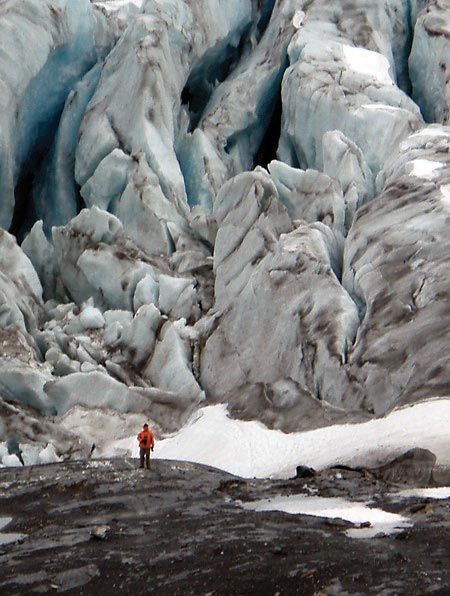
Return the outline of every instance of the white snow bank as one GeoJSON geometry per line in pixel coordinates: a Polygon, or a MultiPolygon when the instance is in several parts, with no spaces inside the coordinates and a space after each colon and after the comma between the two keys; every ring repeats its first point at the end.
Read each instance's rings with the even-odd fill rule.
{"type": "MultiPolygon", "coordinates": [[[[290,477],[295,474],[296,466],[303,465],[319,470],[337,464],[356,466],[374,467],[414,447],[430,449],[436,456],[438,465],[450,465],[449,435],[450,421],[450,399],[436,399],[396,410],[386,417],[359,424],[336,425],[311,431],[286,434],[277,430],[270,430],[260,423],[234,420],[228,416],[225,405],[208,406],[197,412],[197,417],[177,434],[156,443],[154,455],[158,458],[176,459],[196,462],[212,466],[242,477],[290,477]]],[[[137,445],[133,445],[132,455],[137,458],[137,445]]]]}
{"type": "MultiPolygon", "coordinates": [[[[450,398],[427,401],[397,410],[386,417],[358,424],[335,425],[306,432],[286,433],[268,428],[256,421],[241,421],[230,418],[225,405],[208,406],[197,411],[191,422],[174,435],[161,439],[160,429],[142,413],[121,413],[110,410],[94,410],[76,406],[58,420],[61,427],[79,436],[86,445],[97,444],[92,457],[139,457],[136,436],[146,421],[156,433],[157,440],[153,454],[155,458],[196,462],[214,467],[245,478],[286,478],[294,476],[297,465],[304,465],[319,470],[338,464],[353,466],[376,467],[414,447],[429,449],[437,456],[437,465],[450,466],[449,434],[450,422],[450,398]]],[[[21,445],[25,465],[44,462],[46,454],[51,460],[54,447],[43,450],[21,445]]],[[[21,465],[16,455],[7,455],[6,445],[0,443],[0,466],[21,465]]]]}
{"type": "Polygon", "coordinates": [[[450,487],[435,487],[433,488],[421,488],[405,489],[398,492],[392,493],[391,496],[408,498],[409,497],[420,497],[432,499],[446,499],[450,498],[450,487]]]}
{"type": "Polygon", "coordinates": [[[450,184],[446,184],[448,185],[442,185],[440,189],[441,191],[442,197],[442,201],[446,206],[450,206],[450,184]]]}
{"type": "Polygon", "coordinates": [[[370,524],[370,527],[352,528],[345,533],[350,537],[357,538],[369,538],[381,533],[386,534],[393,534],[413,525],[409,519],[397,514],[390,513],[376,508],[371,508],[363,503],[353,502],[340,498],[328,498],[297,495],[295,496],[281,496],[270,499],[265,499],[249,503],[242,504],[244,508],[257,511],[281,511],[291,514],[304,514],[321,517],[343,519],[356,524],[370,524]]]}

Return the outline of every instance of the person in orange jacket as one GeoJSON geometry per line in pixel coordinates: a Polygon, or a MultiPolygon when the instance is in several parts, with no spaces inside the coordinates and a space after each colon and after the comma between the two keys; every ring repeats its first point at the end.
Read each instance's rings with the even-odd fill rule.
{"type": "Polygon", "coordinates": [[[137,440],[139,441],[140,453],[140,468],[144,468],[144,458],[148,470],[150,467],[150,450],[153,451],[154,445],[154,436],[152,432],[149,428],[147,423],[143,424],[143,429],[137,436],[137,440]]]}

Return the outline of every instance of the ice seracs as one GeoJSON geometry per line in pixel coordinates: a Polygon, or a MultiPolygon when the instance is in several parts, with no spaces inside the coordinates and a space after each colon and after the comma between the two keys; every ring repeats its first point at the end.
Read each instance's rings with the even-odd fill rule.
{"type": "Polygon", "coordinates": [[[282,129],[278,154],[280,160],[294,166],[323,169],[323,134],[338,129],[360,149],[373,175],[377,175],[388,155],[395,150],[400,141],[422,125],[422,118],[417,107],[394,83],[388,74],[388,64],[385,57],[365,49],[356,50],[346,43],[323,40],[323,35],[312,38],[301,29],[290,44],[289,51],[292,65],[288,69],[283,80],[282,95],[283,106],[282,129]],[[376,66],[368,71],[361,69],[359,52],[366,52],[376,66]],[[376,144],[370,140],[375,137],[379,140],[376,144]]]}
{"type": "Polygon", "coordinates": [[[377,413],[382,414],[395,404],[406,403],[427,397],[448,394],[448,366],[444,348],[450,313],[448,309],[449,252],[450,248],[446,226],[450,205],[442,200],[442,189],[449,182],[449,131],[432,127],[411,136],[401,144],[398,152],[381,178],[385,182],[381,194],[359,210],[345,245],[343,283],[360,307],[362,318],[356,341],[349,356],[349,364],[352,372],[364,388],[377,413]],[[424,178],[414,166],[417,160],[426,161],[432,156],[433,167],[426,170],[424,178]]]}
{"type": "Polygon", "coordinates": [[[269,176],[261,171],[238,176],[223,186],[215,204],[215,212],[219,227],[215,247],[216,303],[212,312],[217,311],[218,317],[201,353],[201,381],[209,396],[233,405],[239,411],[251,416],[256,416],[287,429],[295,417],[299,424],[304,411],[316,412],[314,398],[319,398],[331,405],[342,406],[342,401],[335,399],[338,394],[356,405],[359,398],[351,395],[349,383],[340,365],[345,361],[347,348],[353,341],[359,322],[357,307],[336,278],[330,254],[337,250],[338,244],[330,228],[322,223],[309,224],[301,222],[294,226],[278,199],[278,193],[269,176]]]}
{"type": "Polygon", "coordinates": [[[214,89],[193,133],[187,135],[178,152],[182,169],[185,175],[188,198],[191,205],[200,203],[206,212],[211,212],[216,195],[225,181],[234,175],[253,168],[261,144],[275,108],[282,77],[287,63],[287,46],[294,32],[292,21],[295,9],[295,2],[288,0],[283,1],[277,0],[273,9],[271,19],[261,39],[228,77],[214,89]]]}
{"type": "MultiPolygon", "coordinates": [[[[383,0],[346,2],[277,0],[117,0],[111,1],[25,0],[0,7],[0,258],[0,407],[7,423],[0,430],[0,440],[17,433],[19,417],[47,430],[34,439],[45,450],[55,412],[69,414],[79,404],[100,411],[149,417],[161,433],[177,430],[202,403],[228,403],[233,416],[261,420],[269,426],[291,431],[386,414],[401,405],[448,394],[447,336],[449,286],[447,224],[450,199],[447,61],[449,10],[445,2],[383,0]]],[[[67,433],[55,431],[57,456],[68,451],[67,433]]]]}
{"type": "MultiPolygon", "coordinates": [[[[249,0],[225,3],[204,1],[193,3],[179,1],[176,8],[163,2],[145,2],[142,11],[130,23],[119,42],[107,58],[100,83],[89,105],[81,126],[81,134],[76,155],[75,178],[83,187],[95,173],[100,164],[116,149],[121,148],[128,156],[143,151],[150,169],[157,177],[162,192],[182,213],[186,213],[186,195],[184,181],[175,150],[179,131],[181,108],[181,93],[192,69],[210,53],[217,60],[226,59],[227,46],[236,45],[252,17],[252,4],[249,0]],[[208,26],[214,20],[215,27],[208,26]]],[[[129,167],[125,159],[122,169],[129,167]]]]}
{"type": "Polygon", "coordinates": [[[268,164],[268,169],[277,188],[280,200],[286,207],[292,219],[314,222],[320,221],[335,230],[336,234],[343,237],[346,233],[345,226],[346,221],[345,204],[341,185],[334,179],[321,172],[314,170],[302,170],[274,160],[268,164]]]}
{"type": "Polygon", "coordinates": [[[126,388],[123,384],[109,376],[97,371],[91,371],[84,373],[76,373],[64,376],[57,380],[49,382],[44,390],[54,404],[58,415],[64,414],[77,404],[89,407],[109,408],[120,412],[133,411],[144,412],[149,405],[149,400],[136,389],[126,388]]]}
{"type": "Polygon", "coordinates": [[[65,224],[76,215],[78,210],[79,193],[74,177],[75,152],[78,141],[78,135],[82,117],[98,83],[102,69],[102,64],[98,63],[80,80],[68,94],[52,146],[36,177],[33,192],[33,206],[37,217],[42,220],[46,235],[51,236],[51,227],[65,224]]]}
{"type": "Polygon", "coordinates": [[[2,396],[14,404],[20,404],[26,407],[30,407],[35,411],[48,415],[56,415],[56,409],[53,400],[49,398],[44,389],[47,382],[51,381],[51,377],[47,371],[26,367],[18,358],[14,359],[10,358],[8,359],[2,358],[0,361],[0,368],[1,380],[0,385],[2,396]]]}
{"type": "Polygon", "coordinates": [[[426,121],[450,124],[450,84],[448,74],[450,67],[450,19],[448,2],[436,2],[427,4],[427,8],[418,15],[414,35],[409,61],[409,69],[413,92],[413,98],[418,104],[426,121]]]}
{"type": "Polygon", "coordinates": [[[15,237],[4,230],[0,230],[0,298],[2,307],[0,312],[2,328],[11,327],[17,329],[23,334],[32,333],[36,330],[43,306],[42,299],[42,286],[38,276],[31,262],[17,244],[15,237]]]}

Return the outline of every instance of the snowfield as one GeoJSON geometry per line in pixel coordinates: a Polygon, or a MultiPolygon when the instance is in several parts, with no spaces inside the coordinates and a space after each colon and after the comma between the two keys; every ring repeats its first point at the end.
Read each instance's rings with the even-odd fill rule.
{"type": "MultiPolygon", "coordinates": [[[[358,424],[336,425],[310,431],[287,434],[276,430],[270,430],[260,423],[234,420],[227,415],[224,405],[212,406],[202,409],[194,420],[177,434],[156,443],[155,457],[191,461],[213,466],[242,477],[292,477],[298,465],[308,466],[318,470],[338,464],[352,466],[376,467],[414,447],[427,448],[437,456],[437,465],[450,466],[450,399],[439,399],[396,410],[386,417],[358,424]]],[[[130,444],[132,455],[137,457],[137,449],[132,438],[130,444]]]]}
{"type": "MultiPolygon", "coordinates": [[[[286,433],[269,429],[257,421],[240,421],[230,417],[224,404],[208,406],[197,411],[188,424],[177,433],[157,438],[153,458],[189,461],[214,467],[244,478],[286,478],[294,476],[298,464],[319,470],[336,465],[356,467],[376,467],[414,447],[429,449],[437,456],[436,466],[450,466],[450,399],[435,399],[395,410],[386,417],[355,424],[334,425],[305,432],[286,433]]],[[[59,420],[58,424],[81,437],[86,444],[96,444],[92,457],[139,457],[136,436],[145,420],[138,414],[121,414],[112,411],[88,410],[75,407],[59,420]]],[[[60,461],[49,436],[49,445],[44,449],[22,447],[24,460],[27,465],[60,461]]],[[[0,461],[3,466],[21,465],[17,456],[7,454],[6,446],[0,443],[0,461]]]]}

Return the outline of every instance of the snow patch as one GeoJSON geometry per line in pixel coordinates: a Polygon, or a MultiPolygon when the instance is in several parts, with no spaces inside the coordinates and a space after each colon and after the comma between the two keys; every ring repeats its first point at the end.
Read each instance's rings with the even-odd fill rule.
{"type": "Polygon", "coordinates": [[[450,498],[450,487],[436,487],[434,488],[420,488],[406,489],[392,494],[392,496],[398,496],[407,498],[410,497],[420,497],[432,499],[446,499],[450,498]]]}
{"type": "Polygon", "coordinates": [[[390,513],[376,508],[369,508],[367,504],[349,501],[341,498],[328,498],[297,495],[295,496],[281,496],[269,499],[265,499],[250,503],[243,504],[243,508],[258,511],[281,511],[291,514],[303,514],[334,519],[343,519],[356,524],[371,524],[367,527],[349,529],[346,533],[351,538],[367,538],[382,534],[388,535],[397,533],[403,529],[413,525],[409,519],[397,514],[390,513]]]}
{"type": "MultiPolygon", "coordinates": [[[[357,424],[336,425],[305,432],[286,433],[266,428],[262,423],[254,421],[241,421],[230,418],[224,405],[210,406],[198,411],[192,421],[175,435],[156,442],[154,457],[195,462],[218,468],[241,477],[273,477],[286,478],[294,476],[297,465],[305,465],[318,470],[337,465],[376,467],[385,462],[387,458],[393,458],[414,447],[429,449],[437,456],[437,465],[450,465],[450,454],[448,447],[448,430],[450,423],[450,399],[436,399],[400,409],[383,418],[357,424]]],[[[133,446],[132,456],[137,457],[137,445],[133,446]]]]}
{"type": "Polygon", "coordinates": [[[409,175],[427,179],[431,180],[434,178],[436,170],[438,170],[444,167],[444,164],[442,163],[432,161],[423,159],[415,159],[408,164],[406,169],[409,175]]]}
{"type": "Polygon", "coordinates": [[[448,184],[440,187],[441,192],[442,196],[442,201],[445,205],[450,206],[450,184],[448,184]]]}
{"type": "Polygon", "coordinates": [[[388,60],[381,54],[362,48],[343,45],[343,52],[347,67],[357,73],[372,76],[378,83],[385,85],[392,85],[394,84],[389,74],[389,70],[390,66],[388,60]]]}

